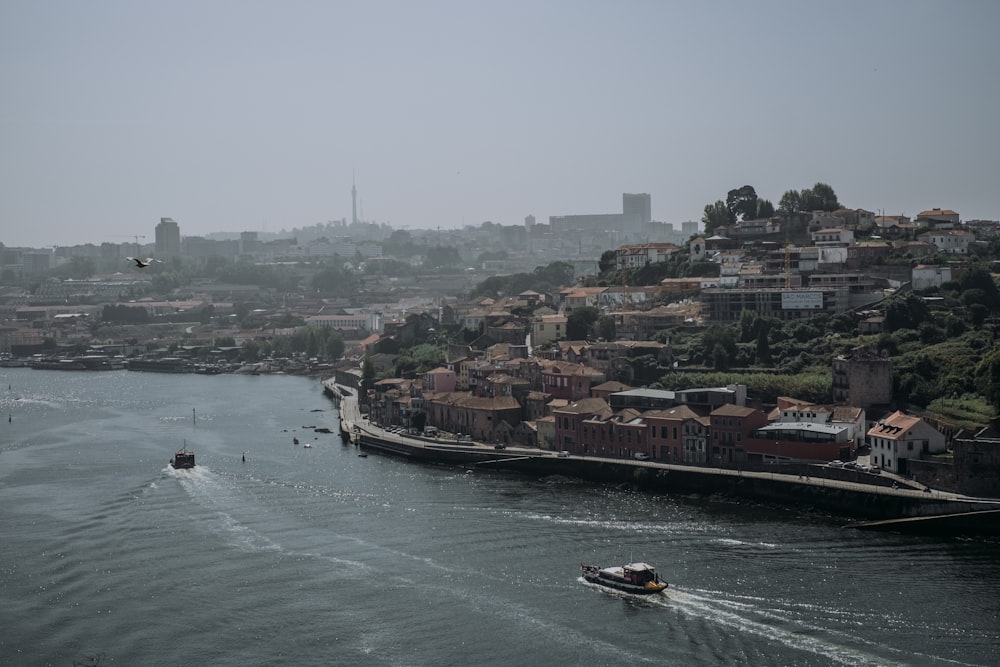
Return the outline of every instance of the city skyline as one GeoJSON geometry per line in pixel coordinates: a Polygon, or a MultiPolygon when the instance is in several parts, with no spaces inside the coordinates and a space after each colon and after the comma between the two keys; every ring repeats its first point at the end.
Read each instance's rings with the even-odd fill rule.
{"type": "Polygon", "coordinates": [[[101,0],[84,5],[60,0],[49,3],[12,2],[0,6],[0,79],[6,94],[0,110],[0,243],[11,246],[120,242],[151,233],[160,217],[174,218],[186,237],[249,230],[271,232],[357,217],[403,229],[455,228],[487,222],[519,226],[529,214],[542,224],[552,216],[620,212],[622,192],[650,193],[653,219],[674,224],[700,220],[704,207],[746,183],[776,206],[784,191],[828,182],[845,206],[910,216],[934,207],[956,209],[963,219],[1000,218],[1000,134],[995,128],[1000,92],[992,82],[1000,61],[990,33],[1000,22],[1000,5],[987,2],[849,2],[832,6],[780,2],[687,4],[670,2],[480,4],[451,2],[299,3],[291,6],[235,2],[148,5],[101,0]]]}

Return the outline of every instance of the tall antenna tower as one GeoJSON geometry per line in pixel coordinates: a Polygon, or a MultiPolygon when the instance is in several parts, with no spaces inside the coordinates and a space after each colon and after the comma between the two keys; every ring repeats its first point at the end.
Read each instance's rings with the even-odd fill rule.
{"type": "Polygon", "coordinates": [[[358,222],[357,197],[356,182],[354,170],[352,170],[352,187],[351,191],[352,199],[352,224],[357,224],[358,222]]]}

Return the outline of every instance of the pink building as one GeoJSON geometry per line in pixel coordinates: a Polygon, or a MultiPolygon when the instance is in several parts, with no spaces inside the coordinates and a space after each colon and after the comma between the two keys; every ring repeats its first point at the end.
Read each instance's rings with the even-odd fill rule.
{"type": "Polygon", "coordinates": [[[426,391],[437,393],[450,393],[456,391],[457,377],[455,372],[443,367],[439,367],[429,371],[424,375],[423,382],[423,386],[426,391]]]}

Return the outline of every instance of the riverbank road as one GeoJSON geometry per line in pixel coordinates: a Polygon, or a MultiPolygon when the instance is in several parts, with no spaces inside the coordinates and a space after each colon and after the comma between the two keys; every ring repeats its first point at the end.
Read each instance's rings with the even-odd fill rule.
{"type": "MultiPolygon", "coordinates": [[[[933,499],[937,501],[951,501],[981,505],[985,509],[998,509],[1000,505],[996,499],[979,498],[928,488],[914,488],[911,482],[886,471],[879,475],[897,480],[897,487],[834,479],[828,477],[765,471],[750,471],[738,469],[676,464],[571,454],[528,447],[510,446],[504,450],[504,457],[526,456],[620,464],[649,469],[668,474],[672,469],[688,473],[770,480],[779,483],[823,487],[888,496],[933,499]]],[[[493,449],[493,445],[466,440],[457,441],[448,437],[430,438],[408,435],[404,432],[391,432],[371,423],[361,415],[357,390],[339,386],[332,379],[323,382],[339,399],[340,415],[345,427],[352,436],[359,433],[398,442],[405,442],[417,447],[478,450],[493,449]]],[[[823,465],[817,465],[817,473],[821,472],[823,465]]]]}

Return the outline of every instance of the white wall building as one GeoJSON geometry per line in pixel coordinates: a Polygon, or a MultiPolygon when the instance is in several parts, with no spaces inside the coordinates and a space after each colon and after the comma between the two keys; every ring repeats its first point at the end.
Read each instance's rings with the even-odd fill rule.
{"type": "Polygon", "coordinates": [[[946,451],[946,443],[945,436],[920,418],[897,411],[878,422],[866,433],[871,448],[870,459],[872,464],[893,472],[906,474],[907,470],[906,460],[917,459],[946,451]]]}
{"type": "Polygon", "coordinates": [[[975,239],[974,234],[965,230],[952,229],[936,230],[919,235],[917,240],[930,243],[937,247],[940,251],[955,254],[967,254],[969,250],[969,246],[975,239]]]}
{"type": "Polygon", "coordinates": [[[951,268],[948,266],[926,265],[918,265],[912,269],[911,285],[914,290],[919,290],[931,288],[940,288],[943,283],[951,281],[951,268]]]}

